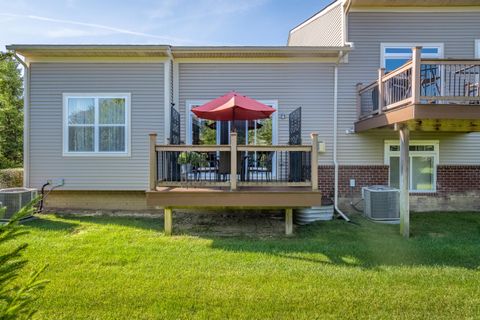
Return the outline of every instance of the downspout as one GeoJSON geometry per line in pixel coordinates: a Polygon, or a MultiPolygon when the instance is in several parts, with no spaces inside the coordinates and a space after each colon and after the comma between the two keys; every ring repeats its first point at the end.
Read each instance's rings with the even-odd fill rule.
{"type": "Polygon", "coordinates": [[[24,170],[23,179],[23,187],[29,187],[30,182],[29,175],[30,169],[29,171],[30,164],[29,158],[30,144],[29,135],[30,129],[29,120],[29,112],[30,108],[29,103],[30,99],[30,71],[29,64],[19,57],[15,51],[10,51],[15,59],[24,67],[23,83],[24,89],[23,95],[24,100],[23,113],[24,118],[23,121],[23,166],[24,170]]]}
{"type": "Polygon", "coordinates": [[[173,55],[170,46],[166,53],[168,58],[164,65],[164,141],[166,144],[170,144],[170,140],[171,110],[172,103],[173,81],[173,55]]]}
{"type": "Polygon", "coordinates": [[[342,52],[334,68],[334,113],[333,146],[334,176],[334,209],[342,218],[348,222],[350,222],[350,220],[346,214],[342,212],[342,211],[338,206],[338,186],[339,166],[337,156],[337,150],[338,118],[338,67],[340,60],[344,57],[342,52]]]}

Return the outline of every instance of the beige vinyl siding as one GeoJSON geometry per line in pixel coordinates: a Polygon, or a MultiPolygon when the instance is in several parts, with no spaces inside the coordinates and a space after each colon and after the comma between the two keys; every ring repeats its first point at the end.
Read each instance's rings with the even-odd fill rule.
{"type": "Polygon", "coordinates": [[[65,178],[64,190],[146,190],[148,185],[148,134],[154,131],[159,133],[158,141],[163,141],[164,111],[164,80],[163,63],[32,63],[31,68],[30,145],[30,186],[39,188],[48,178],[65,178]],[[62,133],[62,96],[63,92],[74,93],[131,93],[131,157],[62,157],[63,144],[62,133]]]}
{"type": "Polygon", "coordinates": [[[334,8],[301,27],[291,32],[289,37],[288,46],[342,46],[343,42],[342,35],[343,31],[342,26],[342,6],[340,1],[334,8]]]}
{"type": "Polygon", "coordinates": [[[186,100],[211,100],[233,90],[258,100],[278,100],[278,140],[280,144],[287,144],[289,127],[288,114],[297,108],[302,106],[302,121],[303,143],[310,144],[310,133],[314,131],[319,132],[319,139],[325,141],[327,146],[327,152],[320,156],[320,161],[331,163],[332,157],[333,101],[333,66],[319,63],[220,63],[216,64],[206,63],[180,63],[179,68],[179,104],[182,120],[182,140],[186,140],[185,134],[186,100]],[[285,113],[285,120],[280,116],[285,113]]]}
{"type": "MultiPolygon", "coordinates": [[[[348,41],[354,42],[355,48],[349,55],[348,64],[341,65],[339,69],[339,161],[343,164],[382,164],[384,160],[384,139],[397,139],[398,135],[392,130],[382,130],[352,135],[346,135],[345,130],[353,127],[356,116],[355,105],[355,85],[359,82],[367,84],[376,79],[378,69],[380,65],[380,44],[393,42],[412,43],[417,42],[444,43],[444,54],[446,58],[474,58],[474,40],[480,38],[480,12],[423,12],[419,13],[351,12],[349,18],[348,41]]],[[[461,133],[423,133],[413,132],[411,139],[435,139],[440,140],[440,164],[480,164],[480,134],[476,133],[465,134],[461,133]]]]}

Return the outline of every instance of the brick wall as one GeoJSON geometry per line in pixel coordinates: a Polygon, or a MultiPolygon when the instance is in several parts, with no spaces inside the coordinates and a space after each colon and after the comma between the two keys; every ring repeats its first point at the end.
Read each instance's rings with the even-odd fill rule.
{"type": "MultiPolygon", "coordinates": [[[[437,168],[437,192],[430,196],[444,196],[453,193],[480,192],[480,166],[470,165],[439,165],[437,168]]],[[[371,185],[384,185],[388,184],[388,176],[389,168],[385,165],[372,165],[370,166],[361,165],[357,166],[339,166],[339,193],[340,197],[351,196],[351,191],[349,186],[351,178],[356,180],[356,186],[353,190],[355,196],[361,193],[361,187],[371,185]]],[[[323,165],[319,167],[319,188],[325,196],[333,196],[334,188],[334,165],[323,165]]]]}
{"type": "Polygon", "coordinates": [[[437,168],[437,193],[443,196],[452,193],[462,193],[474,191],[480,191],[480,166],[466,165],[439,165],[437,168]]]}
{"type": "MultiPolygon", "coordinates": [[[[339,197],[350,197],[353,191],[353,195],[360,195],[362,187],[372,185],[384,185],[388,184],[388,166],[382,165],[375,165],[367,166],[364,165],[360,166],[339,166],[339,197]],[[355,179],[356,186],[351,191],[350,184],[350,179],[355,179]]],[[[319,166],[319,188],[322,192],[322,194],[329,196],[333,196],[334,190],[334,166],[329,166],[325,165],[323,166],[319,166]]]]}

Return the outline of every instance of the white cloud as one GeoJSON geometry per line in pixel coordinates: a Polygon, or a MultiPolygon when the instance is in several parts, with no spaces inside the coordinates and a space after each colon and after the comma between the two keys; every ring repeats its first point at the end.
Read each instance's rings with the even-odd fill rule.
{"type": "MultiPolygon", "coordinates": [[[[0,16],[18,18],[24,18],[41,21],[56,23],[73,25],[83,27],[101,29],[110,31],[116,33],[136,36],[148,38],[157,39],[165,41],[170,41],[188,43],[194,43],[188,39],[179,39],[179,38],[162,35],[151,34],[147,33],[109,26],[100,24],[83,22],[79,21],[53,18],[41,16],[31,15],[24,15],[8,13],[0,13],[0,16]]],[[[77,30],[78,34],[82,31],[88,32],[84,30],[77,30]]],[[[91,31],[88,35],[95,35],[91,31]]]]}

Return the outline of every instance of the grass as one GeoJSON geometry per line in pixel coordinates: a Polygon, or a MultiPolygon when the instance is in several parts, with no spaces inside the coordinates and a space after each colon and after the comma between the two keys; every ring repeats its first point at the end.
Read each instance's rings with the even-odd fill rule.
{"type": "Polygon", "coordinates": [[[38,303],[38,319],[228,319],[334,319],[451,319],[480,318],[480,214],[464,213],[452,214],[413,214],[412,223],[413,237],[407,241],[398,235],[398,226],[375,224],[357,217],[354,224],[335,221],[299,228],[292,239],[279,235],[272,237],[243,236],[223,237],[213,234],[163,236],[161,219],[109,217],[44,216],[23,226],[31,232],[20,240],[30,242],[27,254],[30,269],[49,263],[44,277],[51,280],[38,303]]]}

